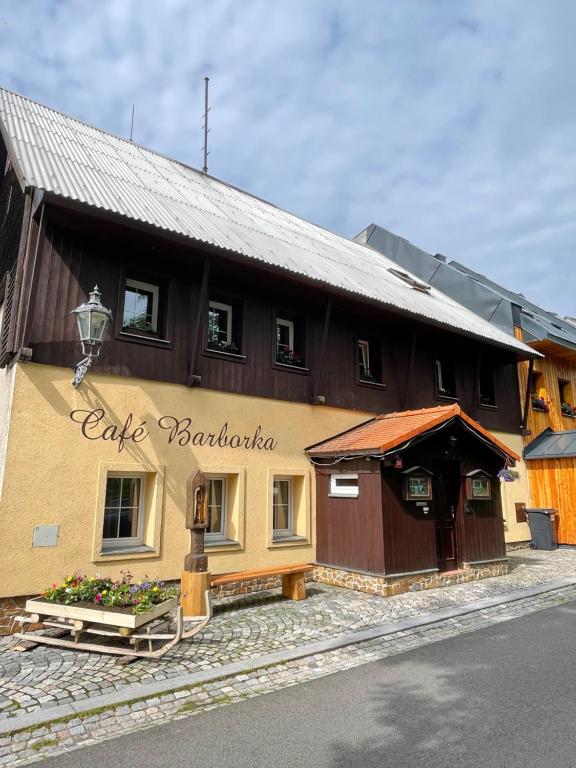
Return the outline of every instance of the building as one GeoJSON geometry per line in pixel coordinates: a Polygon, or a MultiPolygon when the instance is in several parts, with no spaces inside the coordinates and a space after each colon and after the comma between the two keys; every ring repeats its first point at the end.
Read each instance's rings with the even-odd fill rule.
{"type": "Polygon", "coordinates": [[[315,507],[316,477],[304,448],[347,430],[379,414],[451,403],[458,394],[462,409],[498,439],[518,429],[520,402],[515,382],[517,362],[535,355],[529,347],[405,272],[373,250],[317,227],[223,182],[5,90],[0,90],[1,167],[4,171],[0,204],[3,322],[0,344],[2,431],[0,436],[2,475],[0,520],[7,547],[0,566],[1,599],[32,594],[72,570],[116,574],[122,569],[178,580],[189,541],[184,525],[186,477],[198,467],[210,477],[210,527],[206,536],[210,570],[215,573],[314,561],[316,553],[315,507]],[[114,320],[97,362],[79,388],[72,387],[70,370],[81,358],[73,311],[96,285],[114,320]],[[492,381],[498,404],[486,406],[478,400],[478,370],[492,381]]]}
{"type": "MultiPolygon", "coordinates": [[[[562,544],[576,544],[576,329],[572,321],[545,310],[529,301],[521,294],[508,290],[487,278],[454,261],[447,263],[443,256],[430,254],[380,227],[372,224],[357,237],[358,241],[369,245],[463,304],[500,329],[513,334],[544,356],[518,365],[519,390],[522,403],[522,432],[524,467],[520,462],[517,467],[522,474],[526,471],[529,484],[530,500],[524,495],[526,490],[521,483],[502,484],[503,496],[507,525],[507,541],[515,542],[530,538],[524,512],[524,501],[529,506],[555,508],[558,512],[558,541],[562,544]]],[[[508,437],[505,441],[519,450],[517,438],[508,437]]]]}

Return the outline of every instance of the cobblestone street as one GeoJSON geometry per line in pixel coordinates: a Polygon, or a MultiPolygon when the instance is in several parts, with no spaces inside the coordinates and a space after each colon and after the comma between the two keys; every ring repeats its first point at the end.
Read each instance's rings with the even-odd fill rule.
{"type": "MultiPolygon", "coordinates": [[[[384,598],[310,583],[310,598],[301,602],[280,601],[276,593],[261,593],[252,597],[224,599],[216,606],[217,613],[205,632],[190,642],[184,642],[160,660],[141,660],[121,667],[113,657],[39,647],[26,653],[12,652],[13,637],[0,641],[0,724],[16,729],[25,712],[50,711],[50,719],[54,719],[54,707],[120,691],[126,700],[137,699],[140,684],[172,679],[176,690],[182,677],[201,670],[212,670],[240,660],[257,660],[274,651],[285,651],[313,643],[459,606],[487,598],[509,595],[519,590],[576,575],[576,551],[567,549],[550,552],[522,550],[509,554],[513,570],[506,576],[439,589],[384,598]]],[[[298,682],[433,641],[576,598],[576,586],[499,606],[428,626],[301,659],[163,696],[61,724],[0,738],[0,765],[37,756],[29,742],[39,743],[50,733],[53,740],[37,750],[71,747],[80,742],[112,736],[122,727],[138,728],[158,720],[177,717],[298,682]]]]}

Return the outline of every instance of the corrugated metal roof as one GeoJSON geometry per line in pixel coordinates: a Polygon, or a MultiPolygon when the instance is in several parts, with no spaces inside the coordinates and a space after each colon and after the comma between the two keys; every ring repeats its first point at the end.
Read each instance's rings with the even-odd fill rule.
{"type": "Polygon", "coordinates": [[[456,418],[460,419],[506,455],[515,460],[521,458],[464,412],[458,404],[378,415],[373,419],[306,449],[313,456],[349,456],[371,454],[381,455],[400,447],[408,441],[456,418]]]}
{"type": "Polygon", "coordinates": [[[437,288],[505,332],[512,333],[516,323],[525,331],[525,340],[532,342],[547,339],[570,350],[576,351],[576,324],[530,302],[523,295],[509,290],[480,274],[455,261],[446,262],[445,258],[439,254],[433,255],[416,246],[409,241],[377,225],[372,224],[355,237],[356,241],[368,245],[437,288]]]}
{"type": "Polygon", "coordinates": [[[358,295],[419,318],[530,356],[535,354],[529,347],[493,326],[433,287],[427,292],[419,292],[388,270],[396,264],[372,249],[316,226],[253,196],[176,161],[168,159],[136,144],[104,132],[9,91],[0,88],[0,126],[26,186],[33,186],[65,198],[137,221],[277,267],[334,288],[358,295]]]}
{"type": "Polygon", "coordinates": [[[524,450],[524,458],[526,461],[540,459],[565,458],[576,457],[576,430],[569,430],[561,432],[554,432],[552,429],[548,428],[531,442],[524,450]]]}

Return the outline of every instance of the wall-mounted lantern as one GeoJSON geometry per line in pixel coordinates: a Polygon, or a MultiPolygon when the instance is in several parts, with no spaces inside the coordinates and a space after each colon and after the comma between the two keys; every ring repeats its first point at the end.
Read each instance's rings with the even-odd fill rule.
{"type": "Polygon", "coordinates": [[[76,315],[82,350],[85,356],[75,367],[75,372],[72,384],[75,388],[79,386],[92,364],[94,359],[98,357],[103,339],[108,326],[112,318],[112,312],[101,304],[101,295],[97,285],[89,295],[89,299],[71,312],[76,315]]]}

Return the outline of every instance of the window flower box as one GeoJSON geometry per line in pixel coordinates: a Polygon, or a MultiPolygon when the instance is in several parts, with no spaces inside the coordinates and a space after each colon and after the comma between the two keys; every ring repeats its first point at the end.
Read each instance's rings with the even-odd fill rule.
{"type": "Polygon", "coordinates": [[[303,364],[303,360],[302,356],[290,349],[282,350],[278,349],[276,356],[276,362],[280,364],[296,366],[301,367],[303,364]]]}
{"type": "Polygon", "coordinates": [[[561,402],[561,409],[562,415],[567,417],[576,418],[576,408],[570,404],[566,402],[561,402]]]}
{"type": "Polygon", "coordinates": [[[544,398],[537,396],[532,396],[532,410],[548,413],[549,411],[549,404],[544,398]]]}
{"type": "Polygon", "coordinates": [[[239,354],[240,352],[239,347],[233,342],[228,343],[224,341],[209,341],[207,345],[207,349],[215,351],[228,353],[231,354],[239,354]]]}

